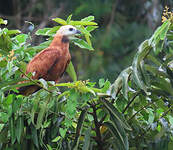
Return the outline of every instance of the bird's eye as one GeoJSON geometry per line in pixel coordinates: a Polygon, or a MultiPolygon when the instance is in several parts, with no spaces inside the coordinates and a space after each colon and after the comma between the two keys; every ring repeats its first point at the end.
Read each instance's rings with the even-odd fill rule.
{"type": "Polygon", "coordinates": [[[73,31],[73,28],[69,28],[69,31],[73,31]]]}

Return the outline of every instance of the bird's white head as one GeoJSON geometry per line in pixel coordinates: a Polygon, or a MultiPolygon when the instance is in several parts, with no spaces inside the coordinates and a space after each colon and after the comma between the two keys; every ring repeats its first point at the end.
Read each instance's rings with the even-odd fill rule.
{"type": "Polygon", "coordinates": [[[61,34],[65,36],[72,36],[76,34],[80,34],[82,33],[73,26],[71,25],[66,25],[61,27],[60,27],[58,31],[57,30],[57,34],[61,34]]]}

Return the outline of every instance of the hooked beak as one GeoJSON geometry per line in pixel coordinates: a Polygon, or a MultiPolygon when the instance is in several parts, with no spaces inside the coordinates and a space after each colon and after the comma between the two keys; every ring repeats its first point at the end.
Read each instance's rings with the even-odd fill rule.
{"type": "Polygon", "coordinates": [[[76,30],[76,34],[80,34],[82,33],[78,30],[76,30]]]}

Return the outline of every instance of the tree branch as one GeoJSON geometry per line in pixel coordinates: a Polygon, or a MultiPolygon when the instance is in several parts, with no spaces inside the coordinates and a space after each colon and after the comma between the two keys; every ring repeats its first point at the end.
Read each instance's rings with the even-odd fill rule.
{"type": "Polygon", "coordinates": [[[140,93],[141,92],[136,92],[135,94],[130,101],[122,112],[124,115],[125,112],[129,107],[135,99],[140,93]]]}

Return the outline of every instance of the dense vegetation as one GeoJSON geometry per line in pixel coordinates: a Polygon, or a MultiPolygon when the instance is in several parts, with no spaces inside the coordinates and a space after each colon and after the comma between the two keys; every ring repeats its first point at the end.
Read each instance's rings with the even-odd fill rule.
{"type": "MultiPolygon", "coordinates": [[[[19,150],[27,149],[31,150],[42,149],[60,149],[64,150],[69,149],[96,149],[103,150],[107,149],[124,150],[130,149],[131,150],[150,149],[155,150],[171,150],[173,146],[173,118],[172,114],[173,84],[173,13],[166,7],[162,17],[162,24],[156,29],[156,25],[152,28],[154,31],[148,30],[147,26],[140,23],[138,19],[134,21],[134,15],[132,11],[129,19],[125,18],[126,13],[120,13],[123,9],[123,2],[114,1],[117,2],[112,6],[112,1],[100,3],[97,0],[94,4],[92,0],[88,2],[81,2],[81,5],[75,9],[74,16],[70,15],[65,20],[58,18],[53,19],[53,26],[42,28],[31,22],[26,22],[28,30],[22,32],[20,26],[20,20],[16,28],[20,28],[20,30],[10,30],[11,26],[5,18],[0,18],[0,126],[0,149],[4,150],[15,149],[19,150]],[[67,69],[68,74],[71,78],[71,82],[65,82],[68,78],[57,84],[53,82],[48,82],[42,79],[33,81],[30,74],[22,79],[20,74],[25,74],[26,64],[35,54],[48,46],[59,27],[66,24],[71,24],[77,27],[81,31],[83,36],[73,39],[71,45],[71,52],[73,57],[71,65],[67,69]],[[10,91],[17,92],[16,87],[19,87],[32,84],[36,84],[40,86],[41,90],[29,96],[25,96],[14,94],[10,91]],[[118,24],[112,21],[105,25],[106,17],[111,13],[113,9],[117,9],[117,13],[111,15],[118,17],[118,24]],[[84,17],[86,10],[90,10],[95,16],[84,17]],[[143,39],[145,34],[150,32],[150,37],[143,39]],[[27,79],[28,83],[16,84],[19,82],[27,79]],[[133,49],[138,47],[137,52],[133,58],[134,53],[133,49]],[[97,10],[98,4],[102,8],[102,12],[97,10]],[[119,51],[118,55],[114,52],[115,46],[119,51]],[[101,21],[94,21],[95,17],[98,20],[102,18],[101,21]],[[77,76],[74,68],[73,63],[77,71],[77,76]],[[108,7],[103,7],[106,3],[108,7]],[[104,30],[100,26],[105,26],[104,30]],[[77,17],[80,13],[81,18],[77,17]]],[[[29,15],[42,13],[42,9],[38,9],[38,2],[29,15]]],[[[69,7],[69,10],[74,8],[80,1],[80,0],[69,7]]],[[[134,7],[130,4],[128,13],[134,7]]],[[[39,7],[45,4],[40,3],[39,7]]],[[[23,5],[26,3],[22,3],[18,6],[23,5]]]]}
{"type": "MultiPolygon", "coordinates": [[[[1,58],[0,56],[1,76],[0,93],[1,97],[0,114],[0,143],[1,149],[65,149],[141,149],[145,148],[150,149],[171,149],[172,141],[172,127],[173,123],[172,110],[173,83],[172,60],[173,47],[172,42],[173,36],[172,32],[173,26],[173,14],[166,8],[163,18],[163,24],[157,28],[153,35],[148,39],[141,43],[130,67],[123,70],[112,85],[108,80],[100,79],[98,84],[94,82],[76,80],[76,76],[72,63],[68,71],[74,82],[62,83],[56,84],[52,82],[48,82],[42,79],[33,81],[30,75],[26,75],[26,79],[19,78],[25,71],[26,66],[24,61],[29,61],[35,53],[48,46],[52,38],[59,26],[49,28],[39,29],[35,35],[49,36],[48,40],[38,46],[31,46],[29,43],[31,39],[30,33],[24,34],[17,30],[8,30],[6,27],[1,29],[1,37],[0,46],[1,58]],[[40,91],[27,97],[20,95],[12,94],[4,95],[4,92],[11,90],[17,92],[16,87],[32,84],[36,84],[43,88],[40,91]],[[26,83],[16,84],[21,80],[31,80],[26,83]],[[60,87],[66,87],[65,89],[60,87]]],[[[92,50],[90,38],[90,32],[97,28],[93,15],[78,21],[72,21],[70,15],[66,21],[59,18],[52,19],[62,25],[68,24],[72,24],[81,30],[86,40],[74,39],[73,42],[80,47],[92,50]]],[[[1,19],[0,23],[6,25],[8,21],[1,19]]]]}

